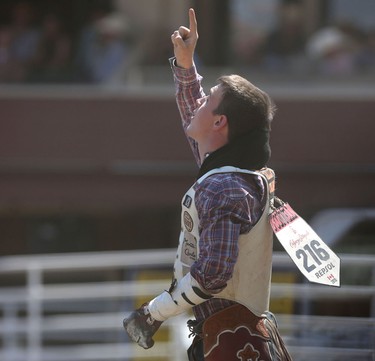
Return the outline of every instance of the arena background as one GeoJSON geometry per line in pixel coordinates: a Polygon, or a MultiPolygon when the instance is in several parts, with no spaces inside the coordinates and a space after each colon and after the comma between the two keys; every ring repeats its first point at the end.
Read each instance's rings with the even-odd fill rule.
{"type": "MultiPolygon", "coordinates": [[[[207,90],[222,73],[240,73],[269,93],[276,103],[277,111],[271,134],[272,158],[269,164],[277,174],[277,195],[290,203],[301,216],[315,224],[328,212],[336,221],[324,231],[334,234],[342,211],[350,212],[351,226],[330,245],[337,252],[375,255],[375,217],[375,153],[373,137],[375,130],[375,7],[373,1],[327,0],[258,0],[215,0],[177,1],[173,0],[103,1],[18,1],[2,0],[0,4],[0,257],[13,256],[175,248],[179,231],[179,205],[181,196],[194,180],[197,170],[180,126],[168,60],[172,53],[169,34],[181,24],[187,24],[187,9],[192,6],[196,8],[200,36],[196,60],[207,90]],[[24,46],[31,46],[33,37],[41,43],[28,53],[11,43],[22,30],[29,34],[24,46]]],[[[355,304],[329,302],[314,311],[323,315],[375,316],[371,298],[355,304]]],[[[275,251],[281,251],[280,245],[275,241],[275,251]]]]}

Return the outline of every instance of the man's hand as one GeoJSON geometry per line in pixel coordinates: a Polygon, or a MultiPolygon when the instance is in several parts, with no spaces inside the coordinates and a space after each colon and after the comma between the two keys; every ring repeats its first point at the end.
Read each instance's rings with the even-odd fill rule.
{"type": "Polygon", "coordinates": [[[145,349],[151,348],[154,344],[152,337],[160,327],[163,322],[155,320],[151,317],[146,303],[139,308],[131,313],[128,318],[124,319],[123,322],[124,327],[127,333],[132,340],[145,349]]]}
{"type": "Polygon", "coordinates": [[[177,66],[187,69],[193,66],[194,60],[193,61],[195,48],[198,40],[197,23],[195,15],[194,9],[190,8],[189,11],[189,28],[182,26],[172,34],[171,38],[174,48],[174,52],[177,62],[177,66]]]}

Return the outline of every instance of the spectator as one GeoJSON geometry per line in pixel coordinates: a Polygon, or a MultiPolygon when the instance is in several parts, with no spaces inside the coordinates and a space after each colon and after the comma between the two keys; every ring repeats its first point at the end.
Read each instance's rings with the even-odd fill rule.
{"type": "Polygon", "coordinates": [[[283,70],[291,70],[297,61],[301,59],[304,55],[304,49],[306,38],[304,34],[303,21],[303,12],[300,4],[292,3],[281,4],[279,26],[267,36],[264,47],[264,63],[267,69],[276,71],[283,70]]]}
{"type": "Polygon", "coordinates": [[[104,8],[100,7],[95,7],[88,13],[88,22],[82,28],[79,33],[79,38],[76,52],[74,61],[75,71],[75,79],[78,81],[88,82],[91,78],[91,75],[87,65],[91,62],[90,58],[91,54],[96,41],[97,33],[96,25],[99,20],[104,18],[107,14],[107,12],[104,8]]]}
{"type": "Polygon", "coordinates": [[[330,26],[319,30],[309,39],[306,48],[306,52],[313,67],[318,73],[326,75],[346,75],[355,72],[355,61],[357,48],[353,38],[347,35],[343,30],[336,26],[330,26]]]}
{"type": "Polygon", "coordinates": [[[72,45],[69,37],[64,30],[62,22],[57,15],[53,13],[49,13],[44,18],[42,24],[42,33],[38,43],[37,51],[33,59],[33,65],[29,80],[33,82],[60,82],[70,80],[70,64],[72,52],[72,45]]]}
{"type": "Polygon", "coordinates": [[[87,73],[89,81],[96,83],[106,83],[119,81],[125,75],[129,58],[130,48],[125,39],[128,29],[128,22],[122,17],[116,14],[110,14],[105,17],[98,20],[95,24],[95,30],[87,37],[85,42],[81,44],[86,54],[80,59],[84,59],[83,70],[87,73]]]}
{"type": "Polygon", "coordinates": [[[9,54],[12,62],[11,71],[8,75],[8,81],[20,82],[24,81],[27,77],[32,60],[35,55],[40,34],[33,24],[35,14],[33,6],[28,1],[22,1],[17,3],[16,3],[12,11],[11,22],[9,28],[10,35],[9,54]]]}

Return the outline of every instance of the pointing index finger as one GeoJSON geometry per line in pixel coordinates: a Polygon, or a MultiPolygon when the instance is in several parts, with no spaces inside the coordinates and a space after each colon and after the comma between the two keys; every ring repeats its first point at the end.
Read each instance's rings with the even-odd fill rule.
{"type": "Polygon", "coordinates": [[[189,27],[191,32],[196,33],[197,33],[197,22],[194,9],[192,8],[190,8],[189,11],[189,27]]]}

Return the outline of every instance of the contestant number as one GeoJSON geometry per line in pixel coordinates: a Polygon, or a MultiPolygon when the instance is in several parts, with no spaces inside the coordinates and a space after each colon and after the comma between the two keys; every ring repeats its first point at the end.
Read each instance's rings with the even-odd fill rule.
{"type": "Polygon", "coordinates": [[[327,261],[330,257],[328,253],[325,249],[321,247],[320,243],[316,240],[312,240],[309,244],[306,244],[303,248],[296,251],[296,257],[303,260],[303,266],[308,273],[312,272],[316,267],[321,265],[323,262],[327,261]]]}

